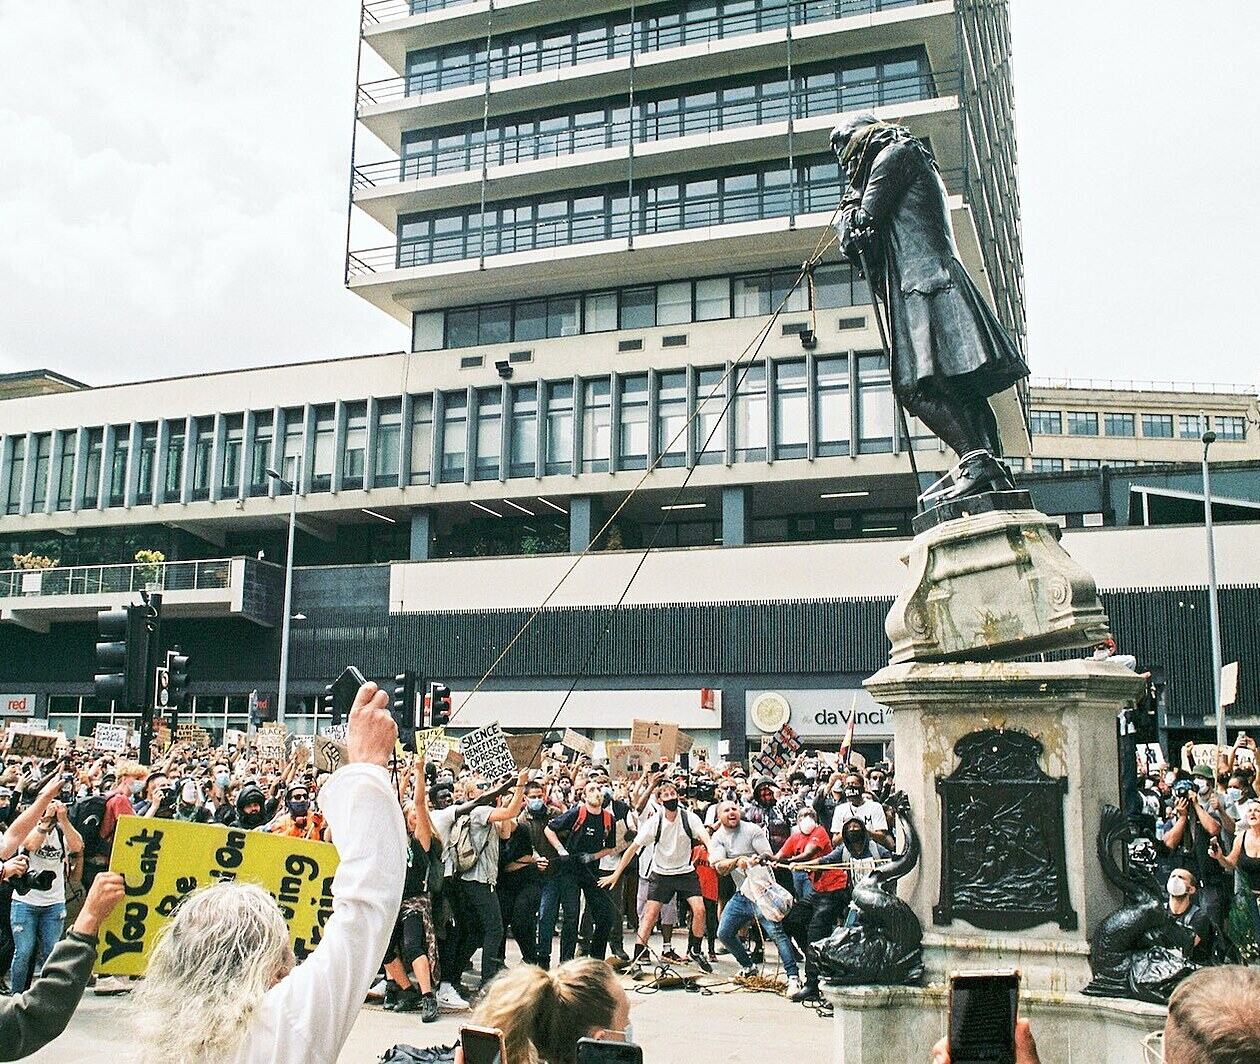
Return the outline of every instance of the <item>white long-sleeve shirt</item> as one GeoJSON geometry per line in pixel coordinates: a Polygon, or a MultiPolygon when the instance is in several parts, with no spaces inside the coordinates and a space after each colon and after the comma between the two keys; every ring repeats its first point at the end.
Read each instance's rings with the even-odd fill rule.
{"type": "Polygon", "coordinates": [[[333,883],[333,907],[319,945],[305,961],[267,992],[247,1036],[233,1060],[238,1064],[333,1064],[350,1033],[385,951],[399,910],[405,873],[406,831],[396,792],[384,768],[355,762],[334,773],[320,793],[320,804],[330,825],[340,857],[333,883]]]}

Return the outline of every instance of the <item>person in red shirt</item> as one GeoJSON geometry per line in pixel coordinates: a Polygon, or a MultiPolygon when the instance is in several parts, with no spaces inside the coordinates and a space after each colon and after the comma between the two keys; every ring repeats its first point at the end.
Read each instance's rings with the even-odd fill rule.
{"type": "MultiPolygon", "coordinates": [[[[837,868],[820,871],[796,872],[793,876],[798,895],[811,901],[812,907],[806,938],[810,944],[827,938],[844,916],[850,900],[850,878],[847,869],[837,868]]],[[[833,847],[829,833],[817,820],[814,807],[807,805],[798,812],[795,829],[773,859],[776,863],[787,866],[815,861],[829,853],[833,847]]],[[[801,988],[788,996],[795,1001],[820,1000],[819,971],[816,953],[812,947],[806,950],[805,981],[801,988]]]]}
{"type": "Polygon", "coordinates": [[[95,875],[108,868],[117,824],[120,817],[136,815],[131,799],[133,795],[138,796],[143,780],[149,771],[139,764],[120,762],[117,767],[116,781],[106,802],[99,830],[101,844],[95,851],[85,872],[85,886],[89,886],[95,875]]]}
{"type": "Polygon", "coordinates": [[[692,850],[692,858],[699,881],[706,914],[706,937],[708,945],[708,957],[711,962],[716,960],[716,939],[718,924],[719,883],[717,874],[709,860],[708,849],[698,843],[692,850]]]}

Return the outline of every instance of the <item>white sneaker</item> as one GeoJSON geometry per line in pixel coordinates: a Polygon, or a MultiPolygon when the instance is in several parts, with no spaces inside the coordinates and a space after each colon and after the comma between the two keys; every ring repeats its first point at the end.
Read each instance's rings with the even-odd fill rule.
{"type": "Polygon", "coordinates": [[[789,976],[787,980],[787,986],[785,992],[785,996],[792,997],[803,989],[803,985],[799,976],[789,976]]]}
{"type": "Polygon", "coordinates": [[[440,1007],[448,1011],[466,1011],[470,1009],[470,1005],[453,986],[447,983],[441,983],[436,993],[436,999],[440,1007]]]}
{"type": "Polygon", "coordinates": [[[366,996],[366,1000],[376,1002],[384,1000],[387,984],[387,980],[381,979],[369,989],[366,996]]]}
{"type": "Polygon", "coordinates": [[[758,968],[754,965],[751,964],[740,969],[737,975],[741,978],[750,978],[758,974],[758,968]]]}

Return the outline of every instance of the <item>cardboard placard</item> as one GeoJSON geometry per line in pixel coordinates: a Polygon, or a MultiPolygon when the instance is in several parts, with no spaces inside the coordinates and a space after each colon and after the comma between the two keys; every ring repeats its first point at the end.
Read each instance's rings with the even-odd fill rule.
{"type": "Polygon", "coordinates": [[[496,721],[462,736],[459,741],[460,751],[469,768],[489,781],[497,780],[516,773],[517,769],[505,736],[496,721]]]}
{"type": "Polygon", "coordinates": [[[277,760],[285,760],[287,756],[288,736],[287,728],[283,724],[269,723],[262,726],[256,734],[256,747],[259,758],[277,760]]]}
{"type": "Polygon", "coordinates": [[[694,743],[694,738],[690,735],[680,730],[677,734],[677,754],[687,754],[692,750],[694,743]]]}
{"type": "Polygon", "coordinates": [[[509,750],[518,769],[540,769],[543,763],[542,746],[543,735],[539,733],[529,734],[507,735],[506,740],[509,750]]]}
{"type": "Polygon", "coordinates": [[[677,725],[669,722],[640,720],[642,719],[633,719],[630,742],[637,745],[654,744],[660,746],[660,756],[667,761],[672,761],[677,755],[679,730],[677,725]]]}
{"type": "Polygon", "coordinates": [[[334,772],[347,762],[347,749],[344,744],[329,736],[320,735],[314,738],[314,764],[317,772],[334,772]]]}
{"type": "Polygon", "coordinates": [[[1162,747],[1159,743],[1137,743],[1137,758],[1139,769],[1144,772],[1167,764],[1162,747]]]}
{"type": "Polygon", "coordinates": [[[416,752],[426,761],[440,764],[444,762],[450,750],[451,744],[447,738],[443,727],[424,729],[417,729],[415,733],[415,740],[416,752]]]}
{"type": "Polygon", "coordinates": [[[649,771],[651,764],[662,760],[661,747],[657,744],[628,743],[618,745],[610,754],[610,772],[613,777],[623,777],[638,776],[649,771]]]}
{"type": "Polygon", "coordinates": [[[59,735],[53,732],[20,731],[11,729],[7,753],[16,756],[43,758],[50,758],[56,755],[59,735]]]}
{"type": "Polygon", "coordinates": [[[580,754],[590,757],[594,754],[595,742],[570,728],[566,728],[561,740],[561,745],[580,754]]]}
{"type": "Polygon", "coordinates": [[[209,748],[211,745],[209,733],[201,726],[194,723],[179,724],[175,731],[175,741],[199,749],[209,748]]]}
{"type": "Polygon", "coordinates": [[[95,725],[93,736],[95,748],[103,752],[121,754],[127,749],[131,728],[126,724],[114,724],[101,722],[95,725]]]}
{"type": "Polygon", "coordinates": [[[337,850],[330,844],[253,831],[241,831],[217,826],[124,816],[118,821],[110,867],[125,877],[127,896],[101,926],[96,971],[108,975],[144,975],[156,934],[168,922],[180,898],[199,887],[218,881],[238,879],[260,885],[276,898],[288,923],[294,954],[300,961],[315,948],[332,910],[332,881],[338,862],[337,850]]]}

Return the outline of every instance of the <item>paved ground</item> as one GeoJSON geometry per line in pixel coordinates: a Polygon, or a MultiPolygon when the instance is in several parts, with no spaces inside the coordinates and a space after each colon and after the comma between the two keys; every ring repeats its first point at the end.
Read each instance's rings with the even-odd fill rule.
{"type": "MultiPolygon", "coordinates": [[[[676,989],[650,994],[631,993],[635,1040],[643,1046],[646,1064],[738,1064],[777,1061],[809,1062],[830,1054],[832,1023],[806,1008],[769,993],[735,991],[721,980],[735,971],[728,958],[720,958],[715,976],[701,978],[715,987],[707,996],[676,989]]],[[[124,998],[95,997],[89,990],[65,1035],[28,1060],[43,1064],[71,1064],[108,1059],[113,1064],[121,1064],[131,1058],[132,1049],[124,1015],[124,998]]],[[[371,1005],[365,1007],[339,1060],[343,1064],[371,1064],[386,1049],[398,1042],[422,1046],[453,1042],[462,1019],[446,1012],[437,1023],[424,1025],[415,1014],[396,1015],[371,1005]]]]}

